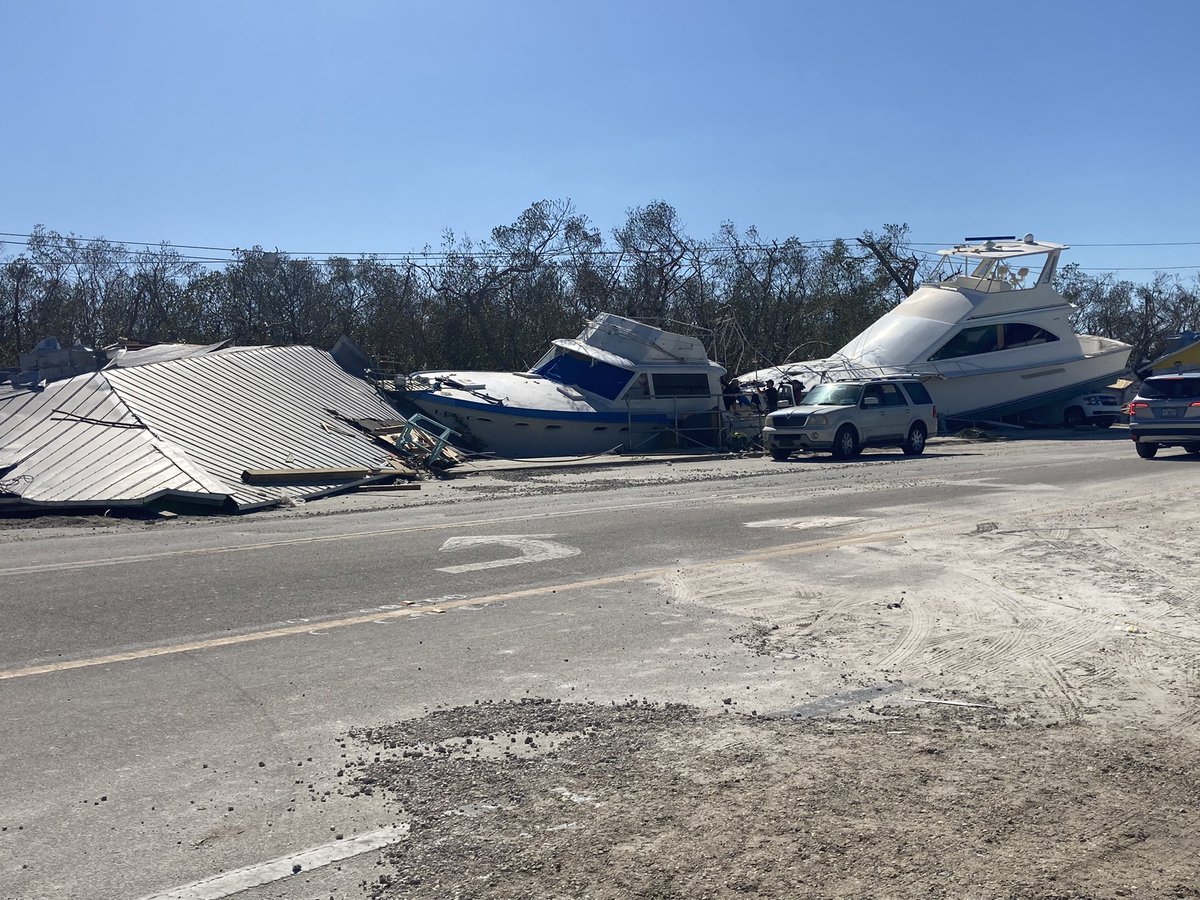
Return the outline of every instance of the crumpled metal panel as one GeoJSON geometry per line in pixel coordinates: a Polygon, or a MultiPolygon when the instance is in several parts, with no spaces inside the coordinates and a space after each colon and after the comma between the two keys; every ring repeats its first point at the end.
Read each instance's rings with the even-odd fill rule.
{"type": "Polygon", "coordinates": [[[163,453],[160,440],[141,423],[113,391],[103,373],[92,373],[48,384],[43,391],[12,389],[0,393],[0,496],[17,497],[29,503],[51,505],[140,505],[168,493],[220,503],[225,498],[208,496],[224,488],[184,460],[163,453]]]}
{"type": "Polygon", "coordinates": [[[0,394],[0,495],[17,496],[28,503],[84,505],[145,503],[167,494],[215,503],[228,502],[243,510],[322,494],[340,485],[243,485],[240,474],[247,469],[386,467],[391,459],[385,450],[338,418],[400,418],[369,382],[349,376],[328,353],[299,345],[213,353],[128,368],[112,369],[51,384],[42,392],[16,391],[0,394]]]}

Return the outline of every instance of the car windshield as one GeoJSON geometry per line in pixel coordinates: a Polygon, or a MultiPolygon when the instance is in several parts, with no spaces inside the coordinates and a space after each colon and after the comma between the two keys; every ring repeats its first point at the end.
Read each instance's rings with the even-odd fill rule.
{"type": "Polygon", "coordinates": [[[1187,399],[1200,398],[1200,378],[1190,377],[1169,377],[1165,378],[1152,378],[1145,381],[1138,393],[1142,399],[1187,399]]]}
{"type": "Polygon", "coordinates": [[[813,387],[803,398],[804,405],[828,406],[844,406],[857,404],[859,395],[861,389],[860,385],[839,383],[825,383],[813,387]]]}

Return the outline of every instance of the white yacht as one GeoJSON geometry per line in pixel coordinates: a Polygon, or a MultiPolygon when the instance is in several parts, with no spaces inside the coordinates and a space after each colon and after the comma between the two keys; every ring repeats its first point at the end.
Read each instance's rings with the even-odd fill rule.
{"type": "Polygon", "coordinates": [[[396,390],[422,413],[461,435],[465,446],[509,458],[591,455],[616,449],[628,452],[670,448],[699,450],[713,448],[719,440],[723,367],[709,360],[702,342],[695,338],[669,332],[606,312],[591,320],[576,339],[555,339],[547,353],[526,372],[426,371],[396,378],[396,390]]]}
{"type": "Polygon", "coordinates": [[[1070,320],[1074,307],[1052,286],[1061,253],[1068,245],[1036,241],[1031,233],[1021,238],[969,238],[967,243],[937,252],[955,264],[957,271],[938,283],[926,283],[827,359],[785,364],[740,376],[742,385],[782,378],[805,385],[874,375],[915,374],[924,376],[942,419],[989,419],[1050,403],[1108,383],[1126,367],[1131,346],[1109,338],[1074,333],[1070,320]]]}

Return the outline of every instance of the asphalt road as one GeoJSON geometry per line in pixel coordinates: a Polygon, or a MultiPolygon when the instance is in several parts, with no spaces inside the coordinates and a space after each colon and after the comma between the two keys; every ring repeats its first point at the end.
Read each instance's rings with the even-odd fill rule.
{"type": "MultiPolygon", "coordinates": [[[[179,519],[154,523],[0,529],[0,707],[5,725],[0,746],[0,896],[8,898],[118,898],[223,896],[255,879],[270,881],[244,897],[295,897],[299,882],[260,872],[175,895],[173,888],[402,824],[377,796],[352,795],[338,768],[359,752],[347,729],[419,716],[431,709],[526,696],[607,701],[635,697],[716,706],[728,700],[763,712],[829,700],[790,676],[785,661],[755,654],[744,639],[748,619],[672,596],[672,573],[697,570],[749,594],[770,595],[775,586],[758,578],[760,562],[819,588],[822,578],[888,579],[887,571],[838,572],[829,554],[849,543],[900,544],[912,530],[967,529],[1004,506],[1066,508],[1101,492],[1135,498],[1145,485],[1192,474],[1184,457],[1138,461],[1122,430],[995,444],[935,441],[920,459],[870,451],[857,461],[748,459],[466,479],[396,498],[354,497],[231,520],[179,519]]],[[[302,895],[356,897],[373,875],[377,853],[366,852],[323,866],[306,856],[302,895]]]]}

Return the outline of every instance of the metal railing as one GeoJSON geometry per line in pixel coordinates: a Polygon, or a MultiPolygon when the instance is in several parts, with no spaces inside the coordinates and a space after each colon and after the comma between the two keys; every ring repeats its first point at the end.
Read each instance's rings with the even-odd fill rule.
{"type": "Polygon", "coordinates": [[[766,411],[752,406],[735,405],[732,409],[725,409],[725,395],[711,394],[668,398],[626,398],[626,435],[622,449],[628,452],[643,450],[719,451],[748,449],[760,443],[766,411]],[[671,400],[670,412],[662,412],[662,401],[671,400]],[[661,417],[660,421],[646,421],[645,416],[661,417]]]}

